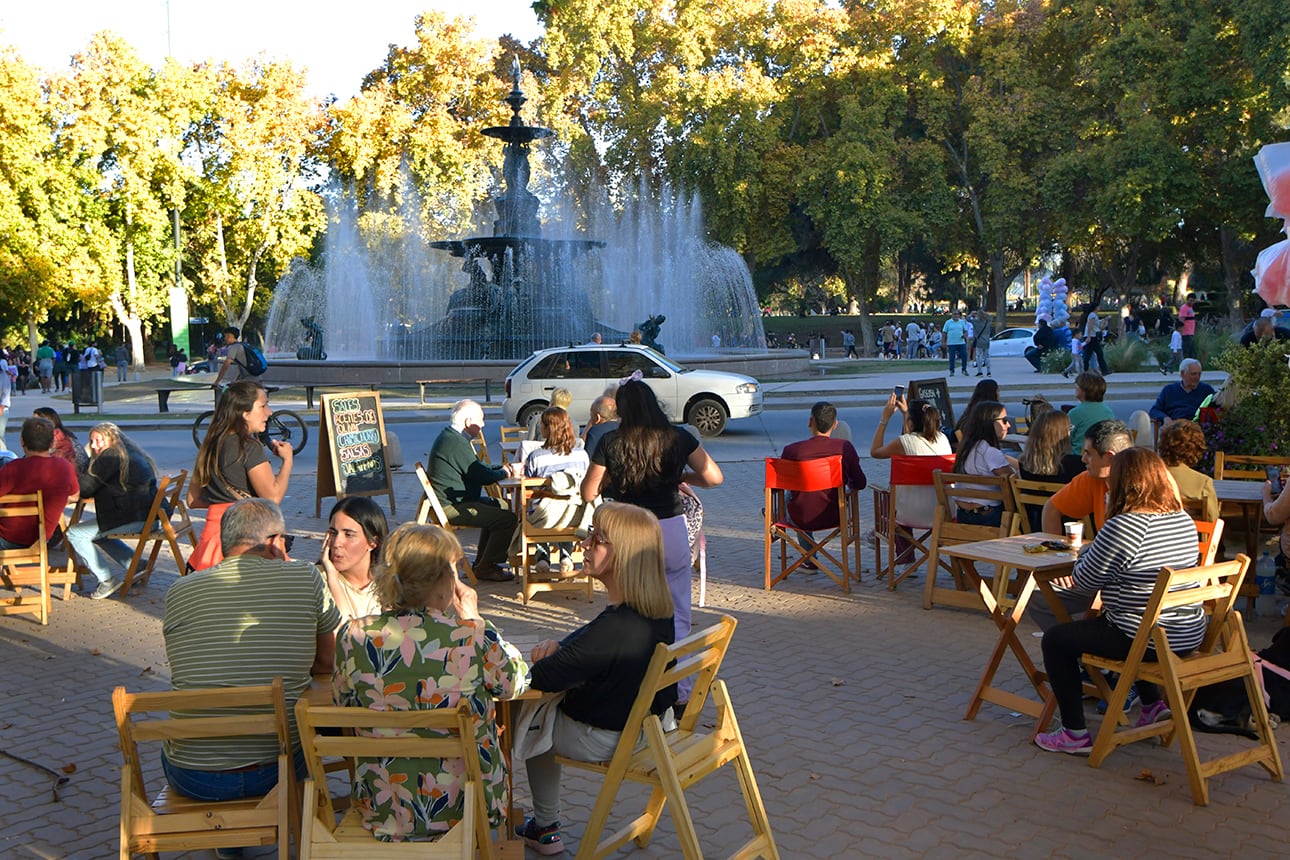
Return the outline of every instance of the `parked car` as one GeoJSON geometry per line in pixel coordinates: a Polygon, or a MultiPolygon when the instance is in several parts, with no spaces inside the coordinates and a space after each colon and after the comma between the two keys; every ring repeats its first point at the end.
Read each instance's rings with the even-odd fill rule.
{"type": "Polygon", "coordinates": [[[719,436],[729,420],[753,416],[763,410],[763,394],[757,379],[740,374],[684,367],[647,347],[636,345],[583,345],[536,351],[517,366],[506,378],[503,410],[507,423],[524,425],[548,406],[552,390],[566,387],[574,396],[569,412],[575,424],[585,421],[592,401],[617,382],[640,370],[642,380],[653,389],[663,410],[672,422],[692,424],[704,437],[719,436]]]}
{"type": "Polygon", "coordinates": [[[1002,330],[991,338],[990,352],[992,357],[1007,356],[1021,356],[1027,348],[1033,345],[1034,328],[1017,327],[1002,330]]]}

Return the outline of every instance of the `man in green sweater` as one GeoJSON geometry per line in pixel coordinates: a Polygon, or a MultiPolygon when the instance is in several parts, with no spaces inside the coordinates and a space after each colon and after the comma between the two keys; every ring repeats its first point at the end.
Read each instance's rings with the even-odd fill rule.
{"type": "Polygon", "coordinates": [[[514,575],[504,568],[508,548],[517,525],[517,518],[508,510],[502,508],[492,499],[481,497],[481,489],[511,475],[509,467],[488,465],[479,460],[469,440],[480,437],[485,423],[482,407],[473,400],[462,400],[455,404],[450,415],[450,423],[436,439],[429,454],[428,476],[451,524],[480,528],[477,557],[472,566],[478,580],[503,582],[511,581],[514,575]]]}

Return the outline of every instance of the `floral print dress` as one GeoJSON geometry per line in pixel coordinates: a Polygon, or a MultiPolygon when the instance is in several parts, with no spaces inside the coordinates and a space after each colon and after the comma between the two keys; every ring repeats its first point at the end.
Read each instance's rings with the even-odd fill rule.
{"type": "MultiPolygon", "coordinates": [[[[461,620],[434,609],[402,611],[353,620],[344,626],[337,641],[336,694],[338,704],[384,710],[455,708],[464,697],[472,710],[491,825],[495,828],[502,824],[507,797],[505,765],[497,733],[495,699],[516,697],[530,687],[530,669],[515,647],[504,640],[489,621],[461,620]]],[[[462,760],[383,758],[359,760],[352,796],[366,828],[383,841],[437,837],[463,817],[462,786],[465,770],[462,760]]]]}

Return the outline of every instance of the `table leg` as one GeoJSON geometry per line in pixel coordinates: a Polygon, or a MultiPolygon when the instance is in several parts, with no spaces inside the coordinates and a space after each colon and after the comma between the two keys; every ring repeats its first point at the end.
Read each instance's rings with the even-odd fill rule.
{"type": "MultiPolygon", "coordinates": [[[[1033,717],[1039,717],[1049,694],[1046,677],[1035,665],[1015,633],[1035,586],[1034,576],[1028,576],[1011,610],[1005,610],[996,599],[991,589],[977,576],[977,584],[980,594],[1000,632],[989,661],[974,692],[964,719],[970,720],[975,718],[983,701],[988,701],[1033,717]],[[992,682],[1007,650],[1011,650],[1039,697],[1039,701],[993,687],[992,682]]],[[[974,572],[973,563],[965,561],[963,565],[974,572]]]]}

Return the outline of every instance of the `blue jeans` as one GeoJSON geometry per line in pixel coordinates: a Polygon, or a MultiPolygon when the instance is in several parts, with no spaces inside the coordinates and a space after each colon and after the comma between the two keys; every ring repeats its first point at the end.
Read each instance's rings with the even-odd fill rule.
{"type": "MultiPolygon", "coordinates": [[[[187,797],[197,800],[215,802],[261,796],[273,788],[278,782],[277,760],[258,767],[232,771],[207,771],[184,768],[170,762],[163,753],[162,758],[163,771],[169,784],[176,790],[187,797]]],[[[307,774],[303,750],[297,749],[293,761],[297,778],[303,779],[307,774]]]]}
{"type": "Polygon", "coordinates": [[[965,343],[963,344],[953,344],[948,346],[948,352],[949,370],[951,374],[954,372],[956,356],[959,360],[963,372],[966,376],[967,370],[967,348],[965,343]]]}
{"type": "MultiPolygon", "coordinates": [[[[100,583],[106,582],[114,577],[104,553],[124,567],[128,566],[135,552],[122,541],[100,533],[96,522],[82,522],[68,528],[66,536],[70,549],[75,555],[93,574],[100,583]]],[[[142,521],[119,526],[117,532],[141,531],[144,525],[142,521]]]]}

